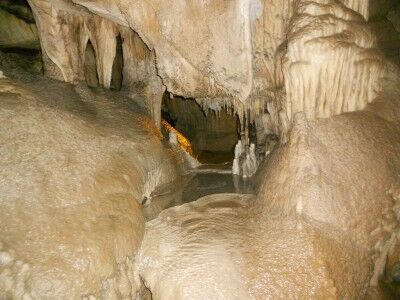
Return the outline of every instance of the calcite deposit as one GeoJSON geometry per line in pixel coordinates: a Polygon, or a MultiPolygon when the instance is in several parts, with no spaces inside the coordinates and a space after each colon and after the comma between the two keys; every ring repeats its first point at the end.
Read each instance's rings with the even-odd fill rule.
{"type": "Polygon", "coordinates": [[[85,296],[105,299],[135,297],[140,293],[140,280],[137,272],[133,271],[135,258],[143,236],[144,220],[140,206],[143,198],[156,186],[174,180],[179,172],[176,160],[162,145],[160,135],[151,120],[134,104],[122,99],[113,99],[111,95],[96,94],[83,86],[75,87],[34,77],[27,80],[0,79],[1,110],[0,115],[3,125],[0,130],[1,144],[1,156],[0,187],[1,191],[0,212],[1,249],[0,256],[0,299],[7,299],[78,299],[85,296]]]}
{"type": "MultiPolygon", "coordinates": [[[[0,0],[0,48],[7,52],[0,55],[0,293],[0,299],[374,299],[399,299],[400,233],[400,135],[399,4],[389,0],[96,0],[19,0],[14,3],[0,0]],[[237,186],[241,175],[257,185],[257,194],[213,194],[182,205],[185,184],[194,186],[195,174],[232,173],[237,186]],[[34,62],[24,68],[30,58],[41,55],[44,75],[32,74],[34,62]],[[218,152],[228,153],[232,164],[214,165],[218,152]],[[205,153],[215,159],[203,166],[192,156],[205,153]]],[[[218,180],[210,179],[208,185],[218,187],[218,180]]]]}

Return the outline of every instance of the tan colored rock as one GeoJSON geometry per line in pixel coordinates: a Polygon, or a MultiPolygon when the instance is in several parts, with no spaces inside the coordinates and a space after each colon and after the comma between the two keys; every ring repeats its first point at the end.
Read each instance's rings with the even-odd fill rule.
{"type": "MultiPolygon", "coordinates": [[[[94,52],[99,85],[108,89],[111,85],[114,61],[116,56],[117,36],[121,37],[122,43],[123,67],[122,71],[124,88],[132,91],[133,95],[137,90],[133,91],[136,87],[141,87],[141,92],[145,95],[146,105],[156,124],[160,127],[161,117],[161,101],[165,88],[157,74],[154,55],[134,31],[113,21],[113,18],[104,18],[89,13],[82,8],[66,1],[56,2],[50,2],[46,0],[31,0],[30,2],[40,31],[45,73],[49,76],[59,80],[74,83],[85,80],[85,68],[90,65],[85,63],[86,50],[89,40],[94,52]]],[[[91,72],[90,85],[96,85],[96,80],[91,72]]]]}
{"type": "Polygon", "coordinates": [[[362,298],[379,294],[378,282],[386,268],[393,270],[397,255],[394,247],[399,228],[397,196],[393,196],[399,184],[400,162],[398,143],[400,138],[399,83],[399,70],[387,63],[376,49],[375,39],[362,17],[335,1],[299,2],[290,23],[286,50],[282,47],[283,56],[277,55],[277,60],[282,60],[283,72],[277,75],[286,93],[279,96],[288,103],[280,107],[290,121],[281,123],[290,130],[263,165],[259,176],[263,183],[255,199],[232,195],[214,195],[162,212],[159,217],[146,224],[146,233],[140,252],[139,264],[141,276],[155,299],[333,299],[362,298]]]}
{"type": "Polygon", "coordinates": [[[385,244],[390,243],[392,232],[398,230],[397,210],[388,191],[392,185],[398,184],[398,175],[400,171],[400,156],[396,148],[400,133],[398,126],[369,112],[356,112],[307,123],[304,114],[297,114],[287,143],[277,148],[266,165],[264,183],[256,200],[233,195],[215,195],[162,212],[159,217],[147,224],[145,236],[140,255],[140,273],[155,299],[220,299],[313,298],[334,299],[365,297],[371,288],[376,288],[371,280],[376,273],[381,274],[387,253],[385,244]]]}
{"type": "MultiPolygon", "coordinates": [[[[184,3],[171,1],[167,2],[138,1],[133,3],[122,1],[113,2],[105,1],[74,1],[103,18],[109,20],[115,24],[129,27],[138,33],[150,49],[155,50],[157,58],[157,71],[169,91],[175,94],[198,98],[232,97],[244,102],[249,95],[252,85],[251,46],[248,1],[237,0],[228,5],[223,1],[216,2],[210,6],[200,4],[196,2],[184,3]],[[197,40],[191,37],[197,35],[197,40]],[[153,11],[156,6],[158,11],[153,11]]],[[[81,12],[81,8],[67,1],[60,1],[50,2],[43,0],[32,0],[31,4],[39,23],[47,24],[49,28],[42,27],[43,36],[42,40],[50,39],[48,43],[42,41],[42,46],[45,51],[50,53],[50,59],[61,69],[73,69],[72,73],[76,72],[72,66],[58,61],[55,55],[51,55],[51,45],[57,42],[51,42],[52,36],[60,39],[63,35],[54,33],[61,29],[56,18],[50,17],[61,13],[67,15],[87,15],[81,12]],[[44,33],[50,29],[53,33],[44,33]],[[41,16],[45,21],[40,21],[41,16]]],[[[64,74],[64,80],[74,82],[74,75],[64,74]]],[[[69,55],[60,55],[65,59],[69,55]]],[[[60,45],[65,42],[59,41],[60,45]]]]}
{"type": "MultiPolygon", "coordinates": [[[[365,21],[385,14],[385,4],[378,8],[375,1],[319,0],[310,1],[240,0],[229,1],[91,0],[29,0],[34,12],[40,35],[46,74],[72,84],[85,80],[110,88],[118,36],[122,41],[124,86],[132,97],[144,103],[157,126],[160,122],[161,98],[166,89],[174,94],[195,98],[203,107],[220,108],[233,105],[242,122],[242,135],[249,135],[245,127],[259,115],[266,133],[280,135],[280,140],[258,173],[258,181],[262,182],[257,196],[230,194],[212,195],[194,202],[166,210],[145,225],[139,203],[160,185],[176,179],[178,168],[174,151],[165,152],[156,127],[128,98],[117,100],[106,91],[98,93],[78,85],[75,89],[71,86],[28,77],[16,84],[6,78],[0,79],[2,116],[0,159],[4,168],[0,169],[1,198],[0,203],[0,298],[85,298],[123,299],[149,295],[141,284],[142,279],[154,299],[341,299],[379,296],[379,281],[385,276],[392,281],[398,264],[400,141],[399,71],[382,57],[374,34],[365,21]],[[144,98],[133,94],[139,87],[144,98]],[[88,50],[89,39],[94,51],[88,50]]],[[[163,206],[156,205],[149,218],[155,217],[163,206]]]]}
{"type": "Polygon", "coordinates": [[[378,82],[386,72],[386,62],[378,50],[375,36],[367,28],[366,24],[360,16],[333,1],[322,1],[300,2],[289,27],[287,51],[284,49],[282,70],[286,95],[286,104],[282,105],[290,121],[297,112],[304,111],[308,119],[325,118],[342,113],[361,110],[376,97],[377,93],[380,89],[378,82]]]}
{"type": "Polygon", "coordinates": [[[252,80],[249,12],[249,1],[237,0],[228,3],[224,1],[215,1],[204,3],[193,1],[180,2],[176,1],[99,1],[94,2],[77,0],[76,3],[84,6],[96,14],[113,20],[120,24],[127,24],[140,35],[147,45],[156,52],[158,73],[169,91],[175,94],[193,98],[232,96],[244,102],[250,93],[252,80]]]}
{"type": "Polygon", "coordinates": [[[135,256],[140,245],[144,229],[144,220],[140,205],[143,196],[157,185],[173,180],[177,174],[176,160],[162,147],[160,134],[149,118],[141,113],[136,105],[109,94],[96,94],[81,86],[75,87],[34,77],[18,81],[0,78],[0,116],[3,125],[0,130],[1,141],[0,154],[1,165],[8,166],[0,169],[0,188],[2,196],[0,203],[0,299],[7,299],[56,299],[90,297],[108,299],[136,297],[139,292],[140,281],[134,269],[135,256]],[[155,178],[148,177],[155,172],[159,175],[155,178]]]}

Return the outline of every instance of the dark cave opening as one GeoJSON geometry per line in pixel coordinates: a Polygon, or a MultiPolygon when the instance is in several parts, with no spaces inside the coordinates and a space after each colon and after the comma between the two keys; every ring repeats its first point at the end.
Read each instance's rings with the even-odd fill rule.
{"type": "Polygon", "coordinates": [[[85,52],[84,67],[84,73],[86,84],[90,87],[98,87],[99,85],[99,80],[97,71],[96,54],[93,46],[90,40],[89,40],[87,44],[85,52]]]}
{"type": "Polygon", "coordinates": [[[112,73],[110,89],[114,91],[120,91],[122,87],[123,79],[123,50],[122,45],[123,41],[122,40],[121,35],[118,35],[116,39],[117,40],[116,47],[116,54],[114,60],[112,69],[112,73]]]}
{"type": "Polygon", "coordinates": [[[27,0],[0,0],[0,9],[2,9],[6,11],[27,22],[28,23],[35,23],[35,20],[31,9],[29,4],[27,0]]]}
{"type": "MultiPolygon", "coordinates": [[[[173,96],[167,92],[163,95],[162,108],[162,119],[179,132],[189,140],[195,157],[202,163],[214,164],[219,163],[231,162],[234,157],[234,148],[239,138],[239,121],[237,116],[229,110],[223,109],[217,113],[212,111],[204,112],[200,105],[193,99],[186,99],[181,97],[173,96]]],[[[166,129],[163,128],[164,134],[167,134],[166,129]]]]}

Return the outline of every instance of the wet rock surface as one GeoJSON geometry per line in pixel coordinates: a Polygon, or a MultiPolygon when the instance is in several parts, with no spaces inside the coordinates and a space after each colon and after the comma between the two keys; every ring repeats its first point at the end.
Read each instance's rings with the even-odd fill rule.
{"type": "Polygon", "coordinates": [[[178,164],[162,143],[160,134],[151,120],[132,100],[100,91],[96,92],[84,86],[74,86],[49,80],[41,77],[23,74],[18,77],[0,78],[0,116],[2,123],[1,130],[0,160],[3,167],[0,172],[0,188],[2,196],[0,203],[0,252],[0,299],[47,298],[79,298],[86,296],[108,299],[113,298],[135,297],[140,291],[140,282],[134,269],[135,256],[142,240],[145,220],[139,203],[145,190],[175,179],[179,171],[178,164]],[[149,182],[149,174],[157,174],[156,180],[149,182]]]}

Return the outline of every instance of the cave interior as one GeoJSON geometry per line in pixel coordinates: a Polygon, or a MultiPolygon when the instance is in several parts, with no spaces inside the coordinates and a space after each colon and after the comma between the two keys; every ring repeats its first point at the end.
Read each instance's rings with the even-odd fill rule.
{"type": "Polygon", "coordinates": [[[212,1],[104,0],[0,0],[0,218],[0,299],[389,299],[400,299],[400,3],[396,0],[216,0],[212,1]]]}

